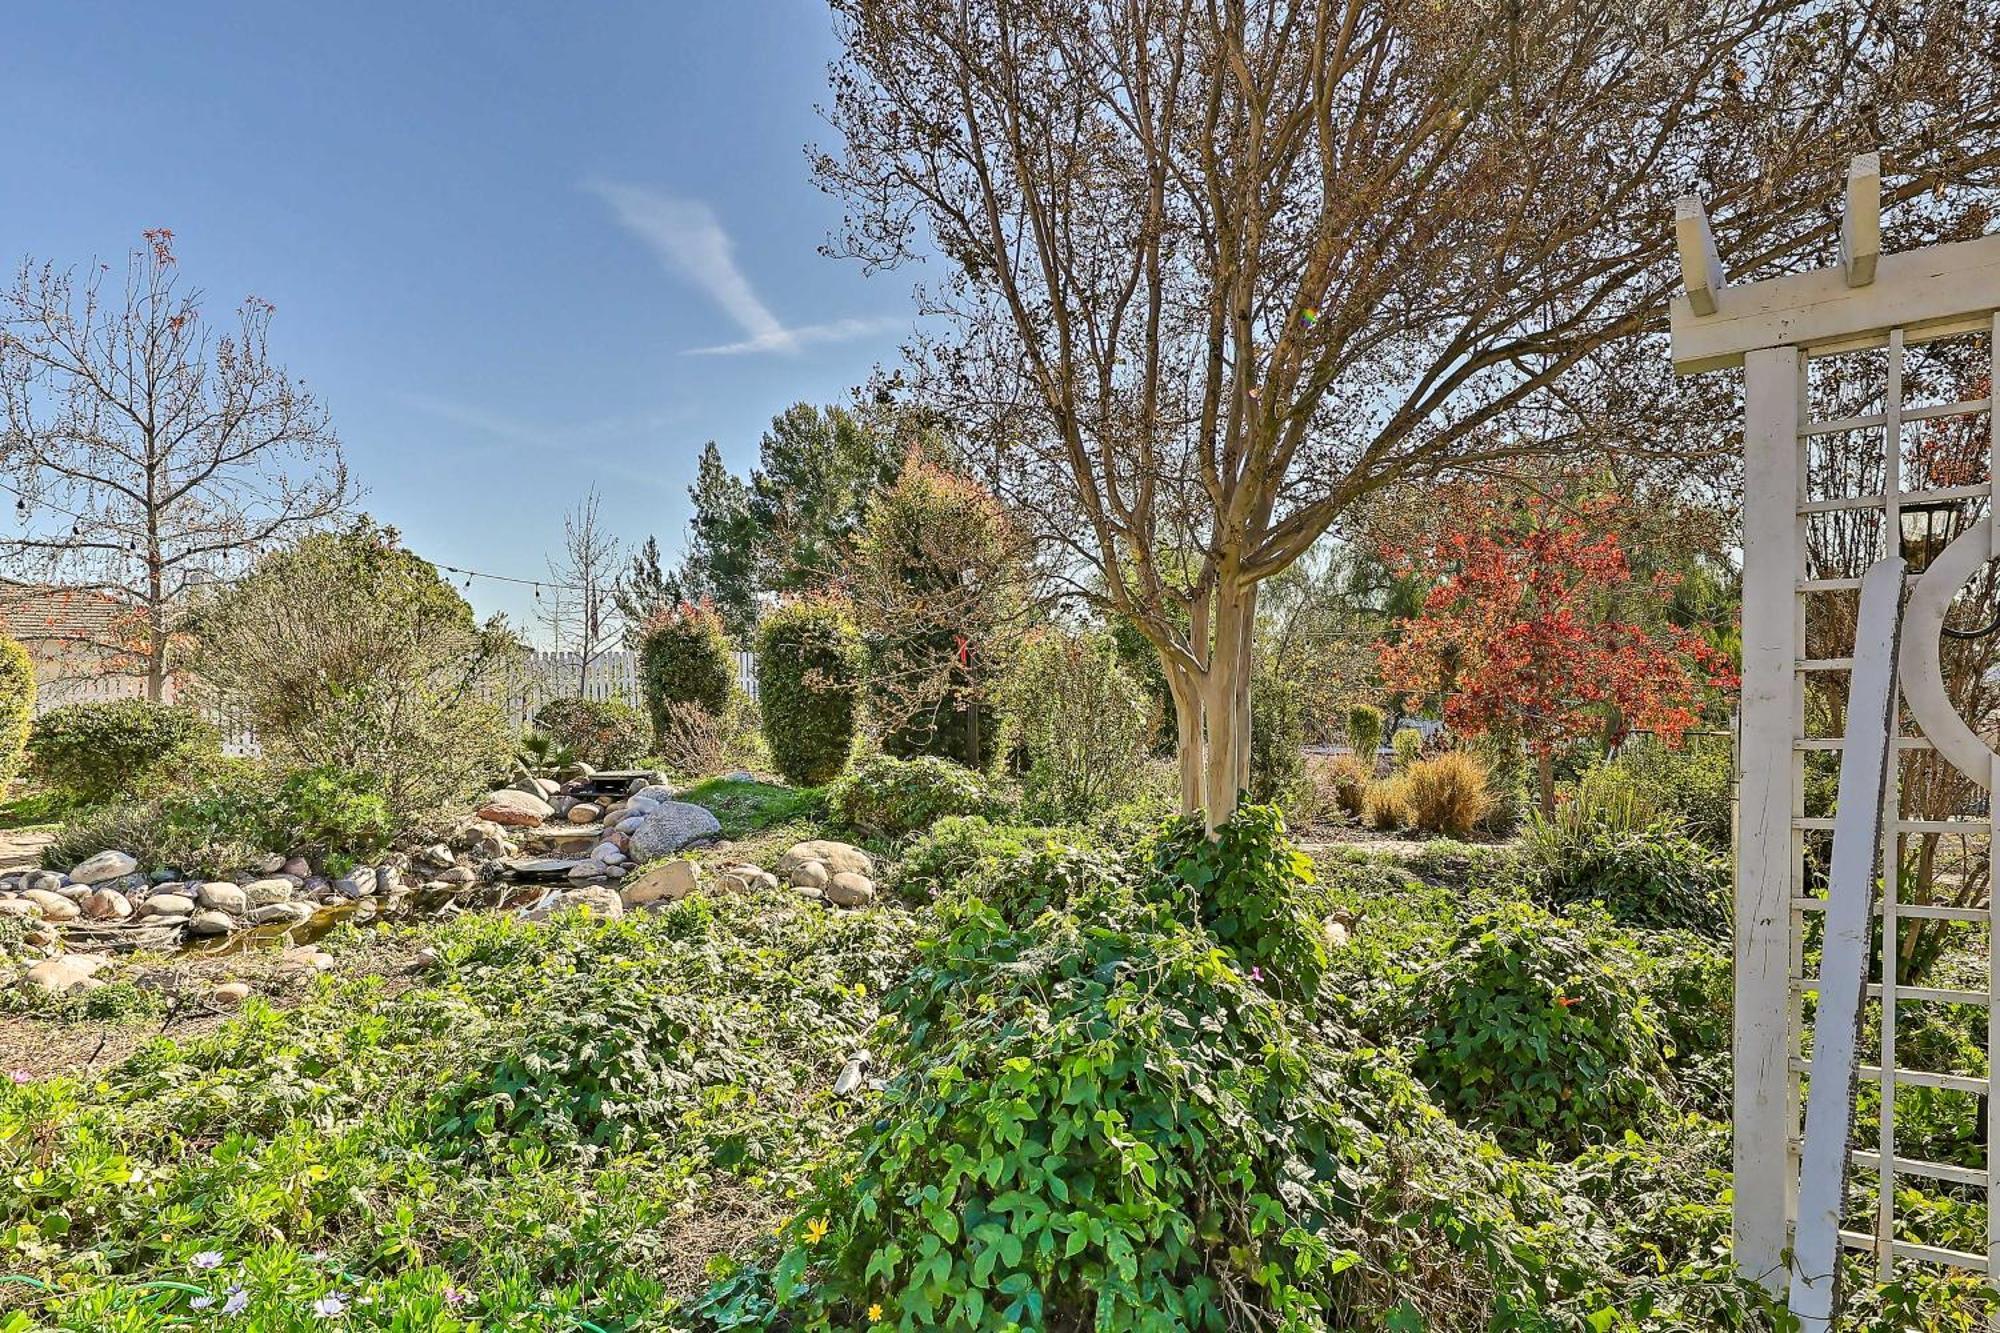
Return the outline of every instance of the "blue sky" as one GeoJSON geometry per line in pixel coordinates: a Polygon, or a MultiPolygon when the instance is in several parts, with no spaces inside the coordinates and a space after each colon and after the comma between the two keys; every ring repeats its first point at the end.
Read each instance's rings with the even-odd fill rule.
{"type": "MultiPolygon", "coordinates": [[[[561,536],[561,511],[594,481],[612,526],[632,544],[651,532],[677,552],[687,515],[686,488],[702,443],[714,438],[739,470],[752,459],[763,424],[794,400],[841,401],[875,364],[893,362],[913,320],[909,275],[875,275],[816,253],[841,212],[811,181],[803,148],[833,136],[818,114],[834,44],[826,8],[812,0],[688,0],[612,3],[90,3],[30,0],[11,6],[0,51],[0,119],[6,147],[0,182],[0,259],[115,260],[150,226],[172,227],[184,274],[221,314],[250,292],[275,303],[274,352],[329,406],[369,509],[432,560],[534,577],[561,536]]],[[[531,612],[530,592],[476,580],[469,595],[480,611],[531,612]]]]}

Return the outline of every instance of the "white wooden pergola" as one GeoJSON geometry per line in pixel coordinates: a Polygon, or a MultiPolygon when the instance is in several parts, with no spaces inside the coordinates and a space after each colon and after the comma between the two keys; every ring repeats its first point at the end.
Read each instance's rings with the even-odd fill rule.
{"type": "MultiPolygon", "coordinates": [[[[1855,1150],[1844,1135],[1802,1159],[1802,1081],[1815,1075],[1804,1049],[1803,998],[1820,980],[1806,975],[1803,942],[1808,917],[1829,907],[1805,880],[1806,838],[1835,831],[1840,819],[1806,817],[1805,761],[1812,751],[1844,751],[1856,735],[1808,735],[1805,682],[1814,672],[1856,673],[1856,651],[1809,657],[1806,619],[1815,596],[1860,593],[1862,577],[1815,578],[1806,560],[1807,524],[1822,515],[1854,515],[1880,525],[1880,557],[1896,556],[1903,508],[1947,500],[1985,507],[1986,515],[1920,574],[1903,613],[1902,645],[1889,695],[1887,780],[1880,808],[1881,892],[1866,909],[1880,917],[1885,956],[1892,956],[1900,925],[1922,918],[1977,922],[1992,947],[1992,909],[1899,902],[1897,869],[1902,838],[1944,832],[1990,837],[1993,816],[1920,821],[1899,818],[1896,780],[1902,755],[1934,749],[1980,788],[1995,791],[1995,756],[1948,703],[1939,667],[1939,634],[1954,594],[2000,547],[1992,517],[2000,447],[1992,373],[1986,397],[1948,402],[1907,403],[1903,380],[1907,350],[1930,339],[1985,338],[1989,368],[2000,373],[2000,235],[1902,253],[1880,253],[1880,158],[1857,157],[1847,177],[1840,263],[1821,270],[1729,286],[1699,199],[1682,199],[1676,220],[1686,291],[1671,306],[1672,356],[1683,374],[1741,366],[1745,377],[1743,662],[1735,899],[1734,1097],[1734,1239],[1739,1270],[1778,1292],[1787,1286],[1801,1180],[1835,1172],[1834,1199],[1844,1193],[1849,1165],[1877,1174],[1879,1190],[1868,1229],[1833,1223],[1839,1246],[1872,1254],[1885,1277],[1897,1261],[1929,1262],[2000,1277],[2000,1203],[1994,1196],[1996,1172],[1919,1160],[1896,1149],[1896,1087],[1918,1085],[1984,1097],[1989,1079],[1900,1068],[1896,1058],[1897,1007],[1921,1003],[1976,1004],[1988,1012],[1989,1051],[2000,1053],[1995,974],[1977,991],[1899,988],[1893,966],[1864,995],[1879,1004],[1880,1054],[1862,1054],[1852,1076],[1883,1086],[1876,1152],[1855,1150]],[[1893,1195],[1898,1176],[1984,1189],[1989,1205],[1989,1246],[1984,1254],[1950,1251],[1898,1240],[1893,1195]],[[1922,490],[1904,488],[1903,441],[1913,423],[1982,416],[1990,443],[1988,476],[1976,484],[1922,490]],[[1813,359],[1861,351],[1881,359],[1879,410],[1837,419],[1813,420],[1807,384],[1813,359]],[[1816,441],[1854,431],[1880,434],[1883,464],[1847,494],[1807,494],[1808,456],[1816,441]]],[[[1989,1098],[1989,1144],[1999,1140],[1989,1098]]],[[[1842,811],[1873,823],[1875,809],[1842,811]]]]}

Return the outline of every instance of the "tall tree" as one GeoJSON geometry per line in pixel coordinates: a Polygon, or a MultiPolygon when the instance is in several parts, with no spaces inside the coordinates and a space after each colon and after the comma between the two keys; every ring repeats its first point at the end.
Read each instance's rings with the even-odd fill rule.
{"type": "Polygon", "coordinates": [[[169,230],[155,228],[129,256],[121,285],[106,265],[93,265],[80,280],[75,271],[24,262],[11,289],[0,295],[0,472],[20,494],[21,533],[0,539],[0,557],[19,575],[111,595],[132,608],[104,650],[126,653],[145,670],[149,698],[162,699],[171,672],[175,621],[193,590],[240,574],[262,549],[281,545],[343,510],[351,494],[338,440],[317,400],[270,358],[267,332],[276,307],[255,296],[244,298],[229,328],[217,328],[203,313],[201,292],[182,285],[169,230]]]}
{"type": "Polygon", "coordinates": [[[730,473],[715,442],[710,441],[700,455],[696,479],[688,491],[693,505],[687,550],[680,575],[686,600],[707,600],[715,605],[730,633],[743,641],[756,620],[757,564],[756,523],[752,513],[750,487],[730,473]]]}
{"type": "Polygon", "coordinates": [[[775,417],[760,441],[759,464],[750,478],[751,506],[762,589],[787,591],[816,588],[837,572],[844,548],[861,526],[872,494],[896,481],[902,458],[893,435],[871,427],[862,417],[838,405],[822,408],[800,402],[775,417]]]}
{"type": "Polygon", "coordinates": [[[601,520],[599,496],[594,486],[564,517],[564,538],[562,554],[547,561],[552,580],[558,585],[545,617],[552,630],[557,652],[572,651],[578,656],[577,693],[584,695],[591,666],[617,641],[621,625],[617,593],[623,547],[601,520]]]}
{"type": "Polygon", "coordinates": [[[666,569],[657,539],[649,536],[630,557],[626,568],[619,576],[613,590],[613,601],[623,626],[622,639],[625,648],[636,647],[640,628],[657,610],[675,605],[685,599],[680,571],[666,569]]]}
{"type": "Polygon", "coordinates": [[[991,439],[997,484],[1069,566],[1075,590],[1134,620],[1162,659],[1176,706],[1183,808],[1227,816],[1247,778],[1251,648],[1259,584],[1294,562],[1356,499],[1396,482],[1600,437],[1608,421],[1631,440],[1661,436],[1672,424],[1664,350],[1635,336],[1661,328],[1674,282],[1672,199],[1698,186],[1719,220],[1725,260],[1739,273],[1830,255],[1838,222],[1824,207],[1851,152],[1888,145],[1901,169],[1890,204],[1970,180],[1991,188],[2000,154],[1989,3],[1929,0],[1888,9],[1833,0],[1417,5],[1387,0],[832,0],[844,56],[835,64],[832,118],[846,149],[819,156],[820,178],[850,206],[842,251],[879,267],[935,251],[949,267],[924,304],[950,333],[917,349],[911,372],[924,399],[991,439]]]}

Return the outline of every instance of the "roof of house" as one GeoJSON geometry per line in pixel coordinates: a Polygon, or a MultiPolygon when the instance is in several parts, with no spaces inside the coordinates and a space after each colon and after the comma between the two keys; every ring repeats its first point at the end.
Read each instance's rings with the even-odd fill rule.
{"type": "Polygon", "coordinates": [[[39,645],[114,650],[128,645],[137,608],[114,595],[97,590],[0,580],[0,631],[31,647],[39,645]]]}

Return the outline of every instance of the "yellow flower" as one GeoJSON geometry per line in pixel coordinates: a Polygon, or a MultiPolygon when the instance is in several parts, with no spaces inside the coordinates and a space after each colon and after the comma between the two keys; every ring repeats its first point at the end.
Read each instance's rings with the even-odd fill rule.
{"type": "Polygon", "coordinates": [[[805,1233],[808,1244],[816,1244],[828,1235],[829,1225],[824,1219],[814,1218],[806,1224],[805,1233]]]}
{"type": "Polygon", "coordinates": [[[878,1302],[870,1306],[867,1312],[867,1316],[871,1322],[879,1322],[882,1318],[883,1313],[881,1305],[878,1302]]]}

